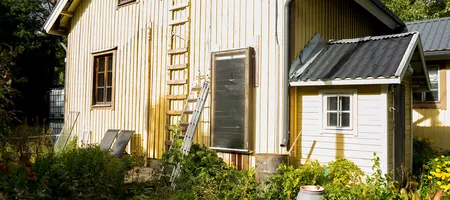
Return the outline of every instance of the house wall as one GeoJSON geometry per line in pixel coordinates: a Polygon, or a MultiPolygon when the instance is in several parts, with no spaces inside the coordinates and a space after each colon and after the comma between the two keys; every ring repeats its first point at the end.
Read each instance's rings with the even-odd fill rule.
{"type": "MultiPolygon", "coordinates": [[[[136,3],[117,8],[116,1],[90,0],[83,0],[75,11],[70,25],[67,79],[67,112],[80,112],[79,118],[74,128],[74,133],[79,135],[85,131],[90,131],[90,142],[99,143],[107,129],[127,129],[137,131],[128,148],[130,152],[143,152],[153,158],[160,158],[164,152],[166,136],[167,81],[166,70],[168,63],[167,53],[170,35],[168,23],[172,15],[168,10],[170,1],[141,0],[136,3]],[[93,63],[92,53],[117,47],[115,74],[115,84],[114,109],[91,109],[93,63]]],[[[285,71],[282,64],[283,18],[284,2],[276,0],[253,0],[249,1],[231,0],[213,0],[209,1],[191,0],[189,13],[175,12],[176,16],[189,15],[189,24],[174,32],[188,30],[189,52],[187,57],[179,56],[178,61],[189,59],[189,85],[200,76],[210,75],[210,52],[252,46],[256,51],[255,59],[258,85],[254,90],[255,100],[255,119],[254,124],[255,144],[254,153],[286,153],[286,149],[279,146],[282,139],[282,107],[282,75],[285,71]]],[[[352,0],[296,0],[292,9],[292,59],[316,32],[322,33],[326,39],[339,39],[389,33],[383,25],[352,0]]],[[[208,101],[194,142],[207,145],[210,143],[209,110],[210,102],[208,101]]],[[[219,154],[229,162],[239,158],[249,166],[253,165],[251,157],[224,153],[219,154]]],[[[297,96],[298,89],[293,89],[292,96],[297,96]]],[[[297,130],[295,123],[291,123],[291,130],[297,130]]],[[[294,103],[290,106],[295,110],[298,106],[294,103]]],[[[175,4],[179,4],[183,0],[174,0],[175,4]]],[[[175,45],[180,45],[181,40],[176,40],[175,45]]],[[[180,88],[178,92],[183,92],[187,88],[180,88]]],[[[298,122],[295,116],[290,122],[298,122]]],[[[291,134],[292,142],[295,134],[291,134]]]]}
{"type": "MultiPolygon", "coordinates": [[[[160,3],[160,1],[151,1],[127,6],[117,9],[117,1],[85,0],[80,2],[71,21],[70,33],[68,37],[68,59],[66,75],[67,105],[66,112],[80,112],[79,117],[74,127],[74,133],[80,135],[85,131],[90,131],[90,143],[99,143],[107,129],[124,129],[137,131],[132,140],[132,144],[128,148],[129,152],[143,151],[142,145],[148,138],[148,122],[149,104],[150,70],[148,66],[148,54],[157,52],[150,52],[149,43],[150,25],[146,19],[158,19],[159,15],[153,12],[147,12],[147,9],[160,3]],[[117,47],[115,71],[114,109],[92,109],[93,62],[92,53],[117,47]]],[[[165,41],[161,33],[154,33],[155,37],[165,41]]]]}
{"type": "Polygon", "coordinates": [[[380,164],[385,165],[387,161],[384,156],[387,150],[385,143],[386,135],[386,126],[387,116],[382,114],[386,107],[386,95],[382,95],[382,86],[378,85],[366,85],[364,86],[332,86],[310,87],[301,87],[298,93],[296,102],[298,106],[297,115],[297,128],[296,132],[302,131],[297,147],[292,153],[296,159],[297,163],[303,163],[309,159],[315,159],[322,163],[326,163],[340,157],[344,157],[354,162],[365,172],[371,172],[372,163],[371,161],[374,157],[374,153],[381,157],[380,164]],[[356,135],[327,133],[321,134],[322,112],[321,97],[318,92],[321,90],[329,90],[332,89],[357,89],[357,102],[356,111],[357,125],[353,127],[357,130],[356,135]]]}
{"type": "Polygon", "coordinates": [[[450,140],[450,111],[448,110],[446,105],[450,105],[447,88],[450,88],[450,81],[446,81],[447,77],[450,77],[450,71],[448,70],[450,67],[450,61],[446,60],[434,62],[440,65],[440,80],[445,82],[440,84],[440,90],[441,98],[446,97],[443,103],[437,103],[441,105],[431,105],[430,108],[415,108],[413,111],[413,129],[414,137],[428,137],[434,141],[433,147],[444,150],[450,150],[450,145],[448,145],[450,140]]]}
{"type": "MultiPolygon", "coordinates": [[[[67,79],[67,112],[80,112],[79,118],[74,128],[74,133],[79,135],[84,131],[90,131],[90,142],[99,143],[107,129],[127,129],[137,131],[127,151],[138,151],[142,149],[149,157],[160,158],[165,148],[164,144],[166,132],[166,67],[168,63],[167,53],[169,36],[168,25],[170,15],[168,11],[170,1],[141,0],[136,3],[118,8],[115,1],[91,0],[83,0],[75,11],[70,25],[67,79]],[[117,47],[115,74],[115,84],[114,109],[91,109],[93,63],[92,53],[117,47]]],[[[225,0],[200,1],[193,0],[190,2],[189,43],[189,57],[179,57],[178,59],[190,59],[189,79],[194,81],[200,76],[210,74],[210,56],[213,51],[241,48],[251,46],[256,49],[256,67],[258,71],[259,87],[255,88],[256,106],[255,130],[256,140],[254,153],[280,153],[285,152],[279,145],[282,138],[281,130],[282,94],[282,68],[277,66],[282,66],[282,49],[280,45],[283,41],[282,22],[283,2],[274,0],[253,1],[225,0]]],[[[194,142],[209,145],[210,140],[209,129],[209,103],[208,101],[194,142]]],[[[251,159],[247,156],[237,156],[233,159],[231,154],[221,154],[226,160],[241,159],[249,165],[251,159]]],[[[176,13],[176,15],[182,15],[187,13],[176,13]]],[[[175,0],[176,4],[183,1],[175,0]]],[[[182,31],[187,30],[184,26],[182,31]]]]}
{"type": "MultiPolygon", "coordinates": [[[[296,57],[308,42],[316,33],[320,33],[326,41],[332,39],[340,39],[361,37],[375,35],[391,34],[392,32],[371,15],[368,13],[354,1],[342,0],[335,0],[331,1],[323,0],[298,0],[293,2],[293,8],[291,24],[294,28],[292,29],[291,36],[293,43],[290,56],[292,60],[296,57]]],[[[300,123],[301,116],[299,115],[302,105],[298,103],[301,101],[300,96],[305,87],[291,87],[290,92],[291,99],[290,100],[290,120],[290,141],[294,141],[298,133],[302,129],[300,123]]],[[[295,153],[292,162],[299,165],[303,158],[301,153],[295,153]]],[[[302,141],[298,141],[296,144],[291,144],[294,152],[299,152],[302,141]]],[[[333,155],[324,159],[327,160],[333,158],[333,155]]],[[[372,153],[366,158],[373,158],[372,153]]],[[[360,164],[367,165],[364,161],[360,164]]]]}

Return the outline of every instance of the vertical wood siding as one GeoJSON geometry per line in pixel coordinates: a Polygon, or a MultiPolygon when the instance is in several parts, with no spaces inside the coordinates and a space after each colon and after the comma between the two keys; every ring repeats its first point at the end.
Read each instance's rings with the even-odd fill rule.
{"type": "Polygon", "coordinates": [[[90,142],[99,143],[107,129],[123,129],[136,131],[127,150],[132,153],[147,150],[144,144],[148,139],[148,127],[149,103],[150,72],[149,63],[150,51],[149,44],[150,24],[148,19],[160,15],[147,11],[161,1],[141,1],[137,4],[133,4],[117,8],[117,1],[85,0],[79,4],[72,20],[68,42],[69,46],[67,82],[67,102],[69,111],[80,111],[80,117],[74,131],[77,135],[84,131],[90,131],[90,142]],[[117,48],[115,72],[114,100],[115,104],[113,109],[91,109],[92,99],[93,62],[92,53],[98,51],[107,50],[112,48],[117,48]]]}
{"type": "MultiPolygon", "coordinates": [[[[68,111],[80,111],[80,119],[74,128],[77,135],[86,130],[91,132],[91,142],[99,143],[107,129],[126,129],[135,130],[137,134],[128,150],[132,151],[145,150],[150,157],[160,158],[164,150],[165,132],[166,124],[165,120],[166,102],[165,97],[167,93],[166,82],[166,67],[168,63],[167,53],[169,36],[168,29],[169,14],[168,9],[170,1],[159,1],[141,0],[136,3],[117,8],[116,1],[82,0],[72,19],[69,37],[69,54],[67,91],[68,111]],[[114,109],[91,109],[92,89],[92,52],[109,49],[117,47],[117,53],[115,71],[115,102],[114,109]]],[[[256,104],[256,118],[254,123],[256,139],[254,150],[258,153],[279,153],[283,151],[279,146],[282,136],[281,130],[282,92],[281,76],[284,71],[281,64],[282,18],[283,2],[274,0],[254,0],[250,1],[230,0],[213,0],[209,1],[191,0],[190,5],[190,22],[189,55],[190,65],[189,76],[190,84],[200,76],[210,76],[210,56],[213,51],[241,48],[251,46],[257,49],[256,61],[259,72],[259,87],[255,88],[256,104]]],[[[198,144],[210,145],[210,119],[209,110],[210,102],[207,102],[195,140],[198,144]]],[[[243,159],[250,164],[252,159],[248,156],[243,159]]],[[[178,0],[174,3],[183,2],[178,0]]]]}
{"type": "MultiPolygon", "coordinates": [[[[447,106],[447,109],[426,108],[413,110],[413,131],[414,137],[426,137],[431,138],[434,142],[433,147],[443,150],[450,150],[450,144],[449,146],[450,138],[450,112],[447,106]]],[[[450,105],[450,94],[448,90],[450,87],[450,82],[447,78],[446,85],[447,91],[439,93],[447,96],[446,100],[447,104],[445,105],[450,105]]],[[[440,73],[446,73],[446,77],[450,77],[450,71],[448,70],[450,67],[450,61],[445,62],[445,67],[440,69],[440,73]]],[[[442,87],[439,89],[443,89],[442,87]]]]}

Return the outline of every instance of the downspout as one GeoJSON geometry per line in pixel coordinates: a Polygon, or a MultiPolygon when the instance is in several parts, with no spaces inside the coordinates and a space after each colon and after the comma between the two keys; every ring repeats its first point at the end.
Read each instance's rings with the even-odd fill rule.
{"type": "Polygon", "coordinates": [[[281,147],[285,147],[288,145],[289,141],[289,121],[290,123],[289,114],[289,69],[290,61],[289,63],[290,57],[290,46],[289,48],[290,42],[290,14],[291,4],[293,0],[286,0],[284,10],[284,64],[285,72],[283,76],[283,82],[284,96],[283,94],[284,106],[283,110],[284,112],[284,116],[283,131],[284,135],[282,141],[280,145],[281,147]]]}

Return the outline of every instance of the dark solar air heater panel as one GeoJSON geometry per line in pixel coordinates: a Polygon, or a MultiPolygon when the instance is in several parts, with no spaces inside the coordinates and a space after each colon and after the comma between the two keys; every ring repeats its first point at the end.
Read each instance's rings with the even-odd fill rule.
{"type": "Polygon", "coordinates": [[[252,112],[251,106],[253,106],[252,100],[253,80],[253,67],[252,62],[253,54],[250,48],[213,53],[212,86],[212,148],[221,151],[240,151],[248,152],[251,146],[252,112]]]}

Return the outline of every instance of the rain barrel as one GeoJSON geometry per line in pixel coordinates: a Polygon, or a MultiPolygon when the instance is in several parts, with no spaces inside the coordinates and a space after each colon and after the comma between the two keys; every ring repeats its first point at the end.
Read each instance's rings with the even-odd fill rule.
{"type": "Polygon", "coordinates": [[[288,164],[289,156],[286,154],[279,154],[261,153],[255,155],[255,163],[256,179],[261,182],[265,180],[269,175],[278,173],[276,169],[277,169],[280,164],[285,163],[283,164],[288,164]]]}
{"type": "Polygon", "coordinates": [[[323,187],[319,187],[312,185],[308,186],[303,186],[300,188],[300,192],[298,193],[297,200],[319,200],[323,199],[324,189],[323,187]]]}

